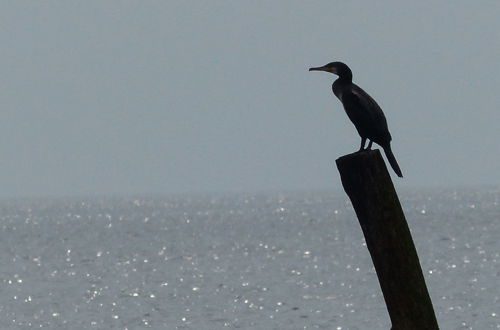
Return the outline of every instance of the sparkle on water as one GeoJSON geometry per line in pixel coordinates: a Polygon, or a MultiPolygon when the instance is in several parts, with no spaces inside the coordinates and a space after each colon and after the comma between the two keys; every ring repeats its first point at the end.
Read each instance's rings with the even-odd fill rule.
{"type": "MultiPolygon", "coordinates": [[[[10,200],[0,202],[0,262],[2,293],[0,300],[0,328],[94,329],[221,329],[226,328],[267,329],[389,329],[390,322],[371,261],[351,205],[342,194],[314,193],[270,195],[198,196],[89,200],[10,200]]],[[[475,190],[407,191],[400,194],[419,254],[440,326],[444,329],[500,329],[499,306],[500,263],[499,190],[483,188],[475,190]]]]}

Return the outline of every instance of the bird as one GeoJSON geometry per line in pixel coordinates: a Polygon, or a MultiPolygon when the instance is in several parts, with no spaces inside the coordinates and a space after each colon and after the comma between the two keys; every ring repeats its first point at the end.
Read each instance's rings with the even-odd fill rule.
{"type": "Polygon", "coordinates": [[[387,121],[381,108],[373,98],[361,88],[352,82],[353,75],[351,70],[344,62],[332,62],[323,66],[310,68],[309,71],[323,71],[332,73],[338,76],[332,85],[333,94],[339,99],[343,106],[347,115],[354,125],[358,132],[361,138],[361,145],[358,152],[365,150],[371,150],[373,141],[382,147],[391,167],[398,176],[402,178],[402,172],[391,149],[391,142],[392,138],[388,128],[387,121]],[[370,140],[366,149],[365,148],[366,140],[370,140]]]}

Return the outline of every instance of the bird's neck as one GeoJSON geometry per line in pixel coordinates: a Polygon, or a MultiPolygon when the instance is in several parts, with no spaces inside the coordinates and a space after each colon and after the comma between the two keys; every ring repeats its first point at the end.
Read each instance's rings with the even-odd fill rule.
{"type": "Polygon", "coordinates": [[[335,80],[333,84],[332,85],[332,90],[339,100],[342,100],[342,97],[344,90],[348,89],[352,84],[352,76],[351,78],[343,76],[335,80]]]}
{"type": "Polygon", "coordinates": [[[339,76],[335,82],[341,84],[348,84],[352,83],[352,74],[350,73],[346,73],[344,74],[339,76]]]}

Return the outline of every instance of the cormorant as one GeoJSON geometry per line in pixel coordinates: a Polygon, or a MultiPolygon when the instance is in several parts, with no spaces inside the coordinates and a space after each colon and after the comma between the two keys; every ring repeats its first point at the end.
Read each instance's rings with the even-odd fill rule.
{"type": "Polygon", "coordinates": [[[332,62],[320,67],[310,68],[309,71],[326,71],[338,75],[332,86],[333,93],[341,101],[348,116],[355,126],[361,138],[361,146],[359,151],[365,150],[365,143],[368,138],[369,143],[366,149],[371,149],[373,141],[382,147],[391,166],[398,176],[402,178],[402,173],[390,147],[391,137],[388,128],[387,122],[382,110],[373,98],[368,95],[364,90],[352,82],[352,72],[348,66],[341,62],[332,62]]]}

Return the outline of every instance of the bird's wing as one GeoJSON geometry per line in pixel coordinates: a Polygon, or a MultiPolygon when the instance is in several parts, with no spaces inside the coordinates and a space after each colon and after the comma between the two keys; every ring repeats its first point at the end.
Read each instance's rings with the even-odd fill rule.
{"type": "Polygon", "coordinates": [[[361,129],[369,139],[378,143],[389,140],[390,142],[391,138],[388,128],[386,119],[382,110],[373,98],[362,89],[356,85],[353,84],[353,88],[345,91],[342,95],[342,101],[348,115],[358,129],[358,131],[361,129]]]}

